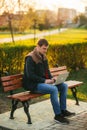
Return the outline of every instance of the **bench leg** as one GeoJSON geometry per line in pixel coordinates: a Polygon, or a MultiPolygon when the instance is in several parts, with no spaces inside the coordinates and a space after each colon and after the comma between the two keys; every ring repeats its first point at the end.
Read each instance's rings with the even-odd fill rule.
{"type": "Polygon", "coordinates": [[[76,87],[72,87],[74,88],[71,88],[72,93],[76,101],[76,105],[79,105],[79,102],[77,96],[77,91],[76,87]]]}
{"type": "Polygon", "coordinates": [[[22,102],[22,103],[24,107],[24,110],[28,118],[28,122],[26,123],[31,124],[32,124],[31,119],[29,112],[29,105],[28,101],[26,101],[22,102]]]}
{"type": "Polygon", "coordinates": [[[13,98],[12,103],[12,109],[10,115],[10,119],[14,119],[13,115],[15,110],[17,109],[18,101],[15,101],[13,98]]]}

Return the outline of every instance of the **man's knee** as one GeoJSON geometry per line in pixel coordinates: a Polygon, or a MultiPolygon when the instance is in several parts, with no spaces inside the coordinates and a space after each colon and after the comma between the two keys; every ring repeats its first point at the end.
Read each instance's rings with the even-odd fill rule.
{"type": "Polygon", "coordinates": [[[68,90],[68,88],[67,84],[63,83],[60,85],[60,89],[66,91],[68,90]]]}
{"type": "Polygon", "coordinates": [[[51,90],[53,91],[51,92],[57,92],[58,94],[58,90],[56,86],[53,86],[51,90]]]}
{"type": "Polygon", "coordinates": [[[64,83],[63,84],[63,88],[66,92],[68,89],[68,85],[64,83]]]}

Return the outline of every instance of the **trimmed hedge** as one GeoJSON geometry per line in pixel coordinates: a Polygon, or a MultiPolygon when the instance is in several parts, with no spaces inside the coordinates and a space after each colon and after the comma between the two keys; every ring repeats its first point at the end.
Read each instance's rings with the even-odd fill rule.
{"type": "Polygon", "coordinates": [[[55,64],[58,64],[60,66],[65,65],[69,68],[74,69],[87,68],[87,43],[76,43],[78,44],[74,44],[60,45],[51,45],[51,47],[48,53],[48,56],[50,65],[55,66],[55,64]]]}
{"type": "Polygon", "coordinates": [[[0,46],[0,71],[2,72],[7,71],[11,74],[13,74],[23,72],[24,63],[24,59],[27,53],[28,53],[35,47],[31,46],[18,45],[14,45],[4,44],[0,46]]]}
{"type": "MultiPolygon", "coordinates": [[[[60,45],[54,44],[49,46],[48,52],[47,55],[49,61],[50,67],[52,67],[56,65],[57,63],[60,66],[65,65],[70,69],[74,69],[87,68],[87,43],[77,43],[79,44],[74,44],[60,45]]],[[[23,73],[24,62],[25,56],[36,46],[32,45],[33,46],[25,45],[20,45],[16,44],[12,45],[9,43],[7,44],[1,44],[0,47],[0,71],[7,71],[11,74],[19,73],[23,73]]]]}

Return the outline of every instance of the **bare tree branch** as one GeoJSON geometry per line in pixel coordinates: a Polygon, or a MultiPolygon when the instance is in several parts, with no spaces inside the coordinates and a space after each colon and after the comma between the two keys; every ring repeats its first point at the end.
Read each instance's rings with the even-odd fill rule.
{"type": "Polygon", "coordinates": [[[1,9],[4,5],[5,0],[1,0],[0,3],[0,7],[1,9]]]}

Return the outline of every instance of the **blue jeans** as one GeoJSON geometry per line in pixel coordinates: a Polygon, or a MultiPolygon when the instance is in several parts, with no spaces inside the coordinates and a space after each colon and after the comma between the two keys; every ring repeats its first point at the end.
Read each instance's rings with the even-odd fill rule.
{"type": "Polygon", "coordinates": [[[67,86],[65,83],[61,83],[61,84],[54,86],[56,85],[47,84],[43,83],[39,83],[37,86],[37,92],[39,92],[45,94],[50,94],[50,98],[52,105],[55,115],[62,113],[61,112],[61,110],[66,110],[66,104],[67,90],[68,87],[67,86]],[[58,93],[59,95],[59,100],[58,97],[58,93]]]}

